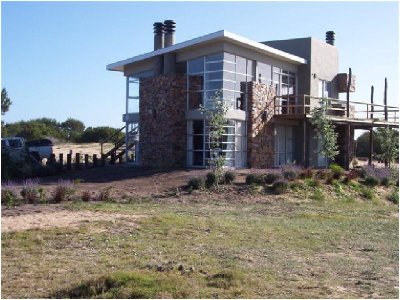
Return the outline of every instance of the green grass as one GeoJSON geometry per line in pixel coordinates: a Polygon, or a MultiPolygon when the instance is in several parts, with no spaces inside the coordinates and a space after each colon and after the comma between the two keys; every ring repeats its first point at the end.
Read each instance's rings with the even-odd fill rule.
{"type": "Polygon", "coordinates": [[[212,192],[207,202],[185,202],[144,199],[131,199],[128,204],[75,202],[67,205],[70,210],[88,210],[145,216],[137,221],[137,228],[121,219],[114,222],[105,221],[85,224],[78,228],[56,228],[48,230],[32,230],[15,233],[2,234],[2,296],[16,298],[38,298],[42,297],[69,298],[258,298],[352,298],[374,297],[398,298],[398,231],[397,204],[349,201],[344,186],[335,185],[333,198],[340,195],[340,199],[330,198],[320,187],[310,188],[310,201],[271,200],[247,203],[225,201],[214,199],[212,192]]]}

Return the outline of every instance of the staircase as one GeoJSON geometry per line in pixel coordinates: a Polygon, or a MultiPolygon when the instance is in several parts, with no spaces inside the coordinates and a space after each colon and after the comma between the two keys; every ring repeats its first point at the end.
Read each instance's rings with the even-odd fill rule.
{"type": "Polygon", "coordinates": [[[104,140],[100,143],[101,147],[101,151],[102,159],[105,160],[110,157],[110,164],[115,164],[116,160],[122,159],[125,154],[127,149],[132,149],[135,147],[135,143],[131,140],[132,137],[137,135],[138,133],[138,126],[134,127],[132,130],[127,133],[128,135],[128,139],[129,141],[127,147],[126,145],[126,141],[125,136],[122,138],[114,142],[114,146],[112,149],[105,153],[103,153],[103,145],[108,142],[110,141],[120,132],[126,128],[126,126],[122,127],[122,128],[112,135],[104,140]]]}

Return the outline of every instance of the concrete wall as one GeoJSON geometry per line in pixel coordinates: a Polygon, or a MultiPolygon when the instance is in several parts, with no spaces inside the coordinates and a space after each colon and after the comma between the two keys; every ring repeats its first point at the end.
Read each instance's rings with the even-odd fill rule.
{"type": "MultiPolygon", "coordinates": [[[[339,53],[337,48],[322,41],[310,37],[308,38],[292,39],[288,40],[268,41],[263,43],[267,45],[278,49],[301,57],[307,60],[309,64],[305,65],[299,66],[298,71],[298,94],[300,95],[305,94],[317,97],[321,95],[318,94],[318,88],[319,80],[332,81],[332,98],[338,98],[338,92],[336,86],[336,80],[335,78],[339,71],[339,53]]],[[[318,101],[316,99],[314,105],[316,105],[318,101]]]]}

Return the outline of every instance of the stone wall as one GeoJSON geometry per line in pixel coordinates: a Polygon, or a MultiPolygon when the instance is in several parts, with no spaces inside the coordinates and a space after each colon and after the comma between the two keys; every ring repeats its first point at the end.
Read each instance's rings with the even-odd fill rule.
{"type": "Polygon", "coordinates": [[[139,149],[141,165],[151,167],[181,167],[186,165],[186,122],[185,118],[186,102],[186,75],[172,74],[170,75],[161,75],[156,77],[140,79],[140,120],[139,124],[140,136],[140,145],[139,149]]]}
{"type": "Polygon", "coordinates": [[[246,83],[242,83],[241,88],[245,94],[247,87],[248,107],[249,112],[248,115],[248,141],[247,145],[248,165],[252,168],[268,168],[274,166],[274,126],[272,120],[274,113],[274,103],[275,91],[273,87],[261,83],[253,82],[246,83]]]}

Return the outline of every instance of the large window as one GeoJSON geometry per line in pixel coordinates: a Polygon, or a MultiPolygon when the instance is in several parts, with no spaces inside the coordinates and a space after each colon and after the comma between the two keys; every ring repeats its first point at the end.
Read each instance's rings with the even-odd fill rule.
{"type": "MultiPolygon", "coordinates": [[[[221,140],[220,155],[225,156],[225,165],[232,167],[246,167],[246,134],[245,123],[240,121],[230,120],[225,128],[225,133],[221,140]]],[[[210,158],[209,129],[208,122],[201,120],[194,120],[192,121],[188,121],[187,129],[188,133],[187,145],[188,153],[187,157],[188,161],[187,162],[189,166],[207,166],[210,158]]]]}
{"type": "Polygon", "coordinates": [[[244,98],[241,93],[240,83],[254,80],[254,61],[228,53],[218,53],[189,60],[187,68],[188,72],[188,109],[198,109],[200,104],[209,107],[213,105],[213,100],[217,91],[221,90],[223,99],[229,109],[240,109],[245,110],[244,98]]]}
{"type": "Polygon", "coordinates": [[[292,127],[286,126],[276,126],[275,129],[275,166],[279,166],[293,163],[293,131],[292,127]]]}

